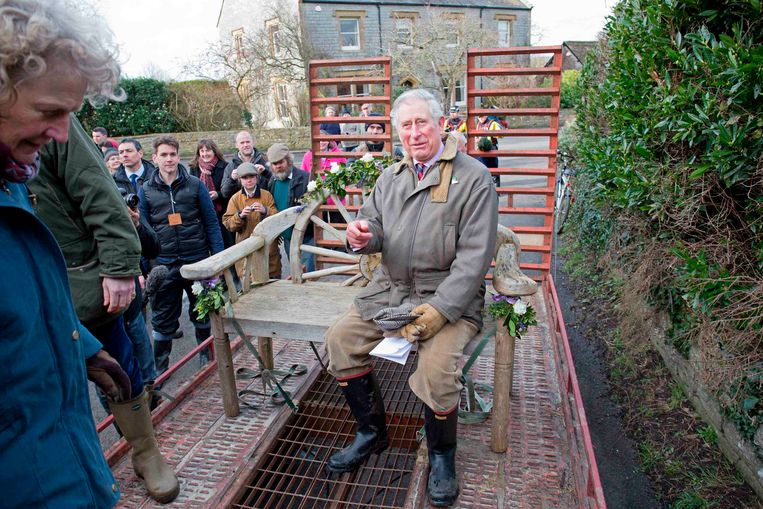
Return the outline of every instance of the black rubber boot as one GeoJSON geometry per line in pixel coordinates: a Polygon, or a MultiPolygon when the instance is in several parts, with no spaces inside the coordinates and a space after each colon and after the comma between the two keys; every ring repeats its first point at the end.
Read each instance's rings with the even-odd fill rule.
{"type": "Polygon", "coordinates": [[[378,383],[372,372],[360,377],[347,380],[340,383],[344,395],[357,422],[356,434],[352,443],[329,458],[327,468],[329,472],[338,474],[355,471],[372,454],[379,454],[388,448],[388,441],[384,405],[378,383]]]}
{"type": "Polygon", "coordinates": [[[172,340],[154,340],[154,354],[156,371],[158,376],[167,371],[169,366],[170,356],[172,349],[172,340]]]}
{"type": "Polygon", "coordinates": [[[425,406],[425,429],[427,441],[430,470],[427,488],[430,504],[437,507],[447,507],[452,506],[459,494],[458,482],[456,476],[455,459],[457,440],[457,426],[458,408],[446,415],[437,416],[431,409],[425,406]]]}
{"type": "MultiPolygon", "coordinates": [[[[211,328],[195,328],[195,333],[197,345],[200,344],[208,338],[211,334],[211,328]]],[[[200,367],[204,367],[205,365],[209,363],[210,358],[209,353],[209,348],[204,348],[199,354],[200,367]]]]}

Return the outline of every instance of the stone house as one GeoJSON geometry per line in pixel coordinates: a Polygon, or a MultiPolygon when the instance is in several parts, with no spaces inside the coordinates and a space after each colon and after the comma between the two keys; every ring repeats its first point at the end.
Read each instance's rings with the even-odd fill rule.
{"type": "MultiPolygon", "coordinates": [[[[397,48],[405,47],[405,42],[420,25],[433,16],[443,19],[445,25],[465,22],[470,26],[480,27],[491,34],[492,46],[530,46],[531,9],[521,0],[442,0],[426,1],[404,0],[384,1],[362,0],[285,0],[277,3],[277,8],[295,13],[316,54],[323,58],[361,58],[388,55],[397,48]]],[[[269,33],[277,37],[278,29],[273,19],[262,15],[274,4],[260,0],[222,0],[217,27],[221,39],[236,39],[246,33],[254,33],[269,25],[269,33]]],[[[298,99],[304,96],[304,84],[285,85],[273,82],[267,108],[269,117],[268,126],[277,127],[294,124],[293,115],[287,114],[297,108],[298,99]]],[[[393,86],[433,86],[434,75],[425,73],[416,77],[409,75],[393,75],[393,86]]],[[[348,85],[337,90],[338,95],[362,96],[371,94],[367,85],[348,85]]],[[[465,103],[465,77],[456,82],[455,91],[446,91],[459,106],[465,103]]]]}

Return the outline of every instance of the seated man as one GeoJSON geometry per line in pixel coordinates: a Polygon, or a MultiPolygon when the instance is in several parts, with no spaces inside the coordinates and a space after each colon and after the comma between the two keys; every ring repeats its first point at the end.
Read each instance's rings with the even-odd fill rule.
{"type": "Polygon", "coordinates": [[[338,473],[354,471],[373,453],[379,453],[388,447],[384,406],[369,353],[383,338],[382,330],[370,319],[383,308],[409,303],[416,305],[411,314],[421,315],[398,332],[409,340],[418,342],[418,367],[409,380],[410,389],[425,403],[425,423],[430,465],[428,492],[431,505],[450,506],[458,495],[455,462],[458,405],[461,390],[459,360],[467,343],[481,328],[485,289],[484,278],[492,260],[497,228],[497,196],[486,168],[474,159],[458,151],[456,140],[448,135],[444,144],[440,136],[441,106],[428,91],[413,89],[402,94],[393,104],[392,117],[407,155],[402,161],[384,170],[355,220],[347,226],[347,244],[356,253],[382,253],[382,262],[370,284],[360,292],[353,305],[326,332],[326,343],[330,359],[329,371],[337,380],[358,423],[354,442],[328,459],[328,470],[338,473]]]}

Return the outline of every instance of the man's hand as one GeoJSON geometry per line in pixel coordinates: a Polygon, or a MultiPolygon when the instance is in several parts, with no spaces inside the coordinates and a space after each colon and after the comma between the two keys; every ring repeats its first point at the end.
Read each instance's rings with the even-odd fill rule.
{"type": "Polygon", "coordinates": [[[238,173],[237,169],[233,169],[231,173],[231,179],[236,180],[238,180],[238,173]]]}
{"type": "Polygon", "coordinates": [[[363,220],[359,220],[355,221],[352,221],[347,225],[346,234],[347,241],[351,248],[355,250],[365,248],[373,236],[373,234],[369,232],[369,226],[367,221],[363,220]]]}
{"type": "Polygon", "coordinates": [[[214,201],[215,200],[218,198],[218,193],[215,191],[209,191],[209,193],[210,199],[214,201]]]}
{"type": "Polygon", "coordinates": [[[404,337],[410,342],[421,340],[426,340],[437,334],[447,322],[446,318],[430,304],[425,303],[418,306],[411,311],[411,315],[421,315],[415,320],[399,330],[399,334],[404,337]]]}
{"type": "Polygon", "coordinates": [[[129,306],[129,305],[135,297],[135,290],[134,279],[131,275],[127,277],[104,277],[102,284],[104,300],[104,305],[109,313],[116,313],[129,306]]]}
{"type": "Polygon", "coordinates": [[[128,213],[133,222],[133,223],[137,230],[138,226],[139,228],[139,223],[140,215],[139,210],[135,209],[130,208],[132,207],[127,207],[128,213]]]}
{"type": "Polygon", "coordinates": [[[128,401],[131,397],[131,383],[128,376],[117,362],[104,350],[100,350],[86,360],[87,378],[96,384],[96,386],[104,392],[110,400],[117,402],[128,401]]]}
{"type": "Polygon", "coordinates": [[[265,169],[265,166],[264,166],[260,164],[255,164],[254,167],[258,175],[262,173],[265,169]]]}

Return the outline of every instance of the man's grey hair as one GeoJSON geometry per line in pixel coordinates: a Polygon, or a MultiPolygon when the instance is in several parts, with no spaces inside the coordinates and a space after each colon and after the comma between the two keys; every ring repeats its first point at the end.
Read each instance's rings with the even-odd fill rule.
{"type": "Polygon", "coordinates": [[[392,109],[391,116],[392,122],[396,129],[399,129],[398,120],[398,112],[401,105],[416,101],[424,101],[427,105],[430,113],[435,123],[443,116],[443,111],[439,101],[435,97],[432,93],[425,89],[410,89],[402,94],[395,100],[392,109]]]}
{"type": "Polygon", "coordinates": [[[117,88],[120,75],[117,47],[112,34],[102,22],[94,22],[92,16],[86,15],[75,6],[66,4],[63,0],[0,0],[0,104],[13,103],[16,98],[18,85],[25,80],[41,76],[48,70],[49,63],[63,61],[73,73],[79,74],[86,82],[86,98],[94,105],[103,103],[109,100],[124,100],[124,91],[117,88]]]}

